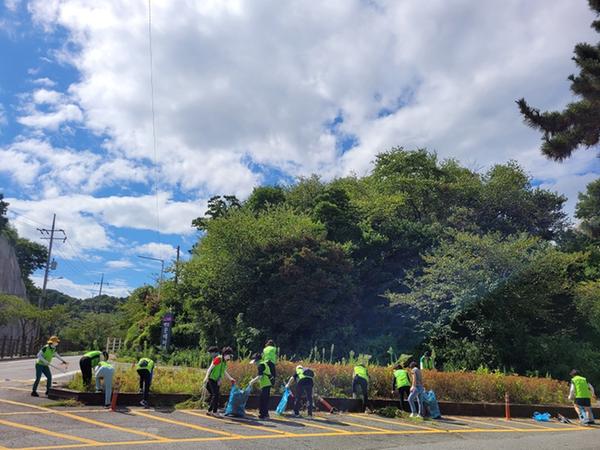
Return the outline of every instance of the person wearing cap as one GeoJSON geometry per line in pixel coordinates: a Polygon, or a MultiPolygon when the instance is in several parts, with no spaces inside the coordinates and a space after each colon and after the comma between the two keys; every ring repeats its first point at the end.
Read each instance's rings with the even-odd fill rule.
{"type": "Polygon", "coordinates": [[[46,345],[42,347],[36,356],[35,370],[36,374],[34,383],[32,389],[31,396],[38,397],[37,389],[41,379],[42,373],[46,378],[46,394],[47,396],[52,384],[52,377],[50,369],[52,359],[55,357],[61,361],[63,365],[68,366],[68,363],[58,354],[56,350],[60,340],[57,336],[51,336],[48,340],[46,345]]]}
{"type": "Polygon", "coordinates": [[[111,407],[112,388],[114,372],[114,367],[107,361],[108,357],[106,360],[99,362],[94,371],[95,379],[96,392],[100,392],[104,391],[105,396],[104,401],[104,407],[111,407]]]}
{"type": "Polygon", "coordinates": [[[312,417],[313,405],[314,370],[298,365],[295,373],[288,381],[285,387],[289,388],[292,382],[296,380],[297,386],[296,398],[294,406],[294,417],[300,417],[300,409],[302,396],[306,395],[308,407],[308,417],[312,417]]]}
{"type": "Polygon", "coordinates": [[[269,410],[270,392],[272,385],[272,376],[268,362],[261,359],[261,354],[255,353],[249,363],[257,365],[257,376],[250,381],[249,385],[253,385],[257,382],[259,382],[259,387],[261,391],[259,403],[259,419],[269,419],[269,410]]]}
{"type": "Polygon", "coordinates": [[[220,395],[220,385],[224,376],[228,378],[233,385],[236,381],[227,371],[227,362],[233,357],[233,350],[229,347],[223,347],[221,354],[216,356],[207,370],[203,383],[205,384],[209,394],[209,408],[206,415],[215,416],[219,416],[218,410],[220,395]]]}
{"type": "Polygon", "coordinates": [[[153,371],[155,364],[153,360],[149,358],[143,357],[136,363],[136,370],[139,376],[139,381],[140,391],[143,395],[143,398],[140,404],[145,407],[148,407],[148,400],[149,392],[152,381],[153,375],[153,371]]]}
{"type": "Polygon", "coordinates": [[[93,368],[97,367],[101,361],[103,357],[105,362],[110,357],[106,351],[99,351],[89,351],[84,354],[81,358],[79,363],[82,375],[83,383],[86,388],[91,386],[92,376],[92,372],[93,368]]]}
{"type": "Polygon", "coordinates": [[[266,343],[262,353],[262,359],[269,367],[271,375],[271,381],[274,385],[276,375],[277,353],[277,348],[276,348],[273,340],[269,339],[266,343]]]}
{"type": "Polygon", "coordinates": [[[591,400],[595,395],[593,386],[587,381],[587,379],[581,376],[578,370],[574,369],[570,373],[571,379],[570,390],[568,398],[574,401],[574,407],[583,424],[594,424],[594,418],[591,406],[591,400]]]}

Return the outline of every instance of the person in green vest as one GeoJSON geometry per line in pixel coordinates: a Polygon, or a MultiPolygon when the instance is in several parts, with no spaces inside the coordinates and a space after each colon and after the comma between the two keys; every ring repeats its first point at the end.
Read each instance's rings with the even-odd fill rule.
{"type": "Polygon", "coordinates": [[[99,361],[98,365],[95,368],[95,380],[96,392],[100,392],[104,391],[104,406],[108,408],[111,404],[112,391],[114,371],[114,367],[107,361],[108,357],[103,361],[99,361]]]}
{"type": "Polygon", "coordinates": [[[294,405],[294,417],[300,417],[300,409],[303,395],[306,395],[308,406],[308,417],[312,418],[313,404],[313,392],[315,372],[311,369],[298,365],[296,368],[295,373],[288,381],[285,387],[289,388],[292,382],[296,381],[297,384],[296,397],[294,405]]]}
{"type": "Polygon", "coordinates": [[[591,400],[595,395],[593,387],[585,378],[581,376],[577,370],[573,369],[570,373],[571,379],[569,398],[570,400],[574,400],[574,407],[578,415],[581,419],[581,422],[585,424],[595,424],[593,413],[591,406],[591,400]]]}
{"type": "Polygon", "coordinates": [[[259,402],[259,419],[264,420],[269,418],[269,412],[270,392],[272,385],[272,380],[270,368],[268,362],[262,359],[262,354],[257,353],[252,356],[251,363],[257,365],[257,376],[251,380],[249,384],[252,385],[259,381],[259,387],[261,391],[259,402]]]}
{"type": "Polygon", "coordinates": [[[272,385],[275,381],[276,374],[277,354],[277,348],[276,348],[273,340],[269,339],[266,342],[262,355],[262,360],[268,364],[270,371],[271,375],[271,379],[272,385]]]}
{"type": "Polygon", "coordinates": [[[35,371],[35,380],[32,389],[31,396],[38,397],[37,389],[41,379],[42,373],[46,378],[46,394],[47,396],[52,384],[52,377],[50,369],[52,359],[55,357],[61,361],[63,365],[68,366],[68,363],[58,354],[56,350],[60,340],[57,336],[51,336],[48,340],[46,345],[42,347],[36,356],[35,371]]]}
{"type": "Polygon", "coordinates": [[[204,383],[209,393],[209,408],[207,412],[207,415],[219,417],[218,409],[220,397],[220,385],[224,376],[228,378],[233,385],[236,381],[227,371],[227,363],[233,356],[233,350],[229,347],[223,347],[221,354],[216,356],[207,370],[203,383],[204,383]]]}
{"type": "Polygon", "coordinates": [[[419,361],[419,365],[421,370],[430,370],[434,369],[434,362],[433,357],[431,357],[429,352],[427,350],[421,357],[419,361]]]}
{"type": "Polygon", "coordinates": [[[140,391],[143,395],[143,400],[139,403],[146,408],[148,407],[148,400],[149,392],[152,381],[153,376],[153,372],[155,364],[153,360],[149,358],[143,357],[139,359],[136,365],[136,370],[139,376],[139,381],[140,391]]]}
{"type": "Polygon", "coordinates": [[[92,376],[92,371],[99,363],[103,358],[105,362],[110,357],[106,351],[99,351],[89,351],[84,354],[81,358],[79,362],[80,367],[82,375],[84,386],[88,387],[91,386],[92,376]]]}
{"type": "Polygon", "coordinates": [[[354,366],[353,372],[354,376],[352,386],[353,398],[357,398],[359,389],[361,390],[363,399],[362,404],[362,412],[365,412],[367,406],[368,398],[368,391],[369,379],[367,366],[360,362],[354,366]]]}
{"type": "Polygon", "coordinates": [[[405,407],[405,398],[407,399],[410,393],[411,381],[407,370],[398,363],[394,368],[393,375],[392,394],[398,392],[400,399],[400,407],[401,411],[408,411],[405,407]]]}

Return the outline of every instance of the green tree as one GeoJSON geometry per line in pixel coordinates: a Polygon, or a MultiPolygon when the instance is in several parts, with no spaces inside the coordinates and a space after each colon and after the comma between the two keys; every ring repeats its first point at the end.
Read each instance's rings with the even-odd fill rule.
{"type": "Polygon", "coordinates": [[[2,193],[0,193],[0,232],[4,229],[5,229],[8,223],[8,219],[6,216],[7,210],[9,203],[6,202],[2,193]]]}
{"type": "Polygon", "coordinates": [[[276,186],[260,186],[254,188],[251,194],[244,204],[253,211],[258,212],[265,210],[270,206],[276,206],[285,202],[285,193],[282,187],[276,186]]]}
{"type": "Polygon", "coordinates": [[[241,204],[235,195],[226,195],[224,196],[214,196],[209,199],[208,203],[208,207],[204,217],[198,217],[192,221],[192,226],[201,231],[206,229],[209,221],[217,218],[226,216],[231,211],[240,208],[241,204]]]}
{"type": "MultiPolygon", "coordinates": [[[[560,161],[567,158],[580,146],[591,147],[596,145],[600,138],[600,73],[600,43],[595,45],[580,43],[575,46],[573,59],[579,69],[579,74],[567,77],[571,82],[570,90],[581,100],[568,104],[564,111],[552,111],[542,112],[538,109],[532,107],[522,98],[517,102],[526,124],[533,128],[543,132],[541,152],[552,159],[560,161]]],[[[600,0],[588,0],[590,7],[598,17],[600,13],[600,0]]],[[[600,33],[600,20],[594,20],[591,26],[600,33]]]]}
{"type": "Polygon", "coordinates": [[[588,184],[584,193],[579,193],[578,200],[575,211],[575,217],[581,220],[580,229],[594,240],[600,238],[600,178],[588,184]]]}

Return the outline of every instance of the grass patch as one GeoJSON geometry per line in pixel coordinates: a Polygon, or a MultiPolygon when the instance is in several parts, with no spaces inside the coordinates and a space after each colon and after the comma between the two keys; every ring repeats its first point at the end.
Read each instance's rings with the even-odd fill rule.
{"type": "Polygon", "coordinates": [[[60,400],[43,404],[42,406],[51,408],[54,407],[80,407],[85,406],[84,404],[74,399],[63,399],[65,400],[60,400]]]}
{"type": "Polygon", "coordinates": [[[207,404],[206,402],[194,397],[183,402],[178,403],[175,405],[175,409],[177,410],[196,409],[206,409],[208,405],[207,404]]]}

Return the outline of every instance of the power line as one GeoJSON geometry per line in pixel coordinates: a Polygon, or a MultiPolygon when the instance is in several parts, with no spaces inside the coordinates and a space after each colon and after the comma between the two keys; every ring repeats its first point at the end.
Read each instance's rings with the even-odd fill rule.
{"type": "Polygon", "coordinates": [[[160,229],[159,203],[158,194],[158,166],[157,147],[156,126],[155,103],[154,84],[153,61],[152,27],[152,7],[151,0],[148,0],[148,29],[149,51],[149,69],[150,77],[151,99],[152,127],[153,143],[154,159],[155,185],[156,219],[157,238],[159,243],[161,242],[160,229]]]}

